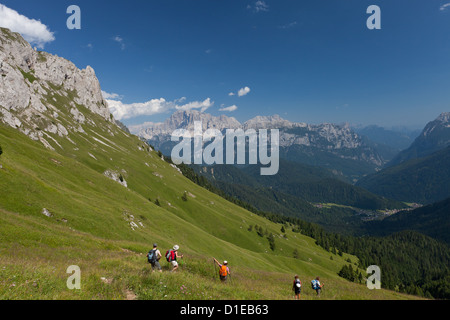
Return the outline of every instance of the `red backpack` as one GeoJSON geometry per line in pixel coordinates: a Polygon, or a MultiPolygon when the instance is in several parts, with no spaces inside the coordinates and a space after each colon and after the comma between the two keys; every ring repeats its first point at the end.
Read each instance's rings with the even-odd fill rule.
{"type": "Polygon", "coordinates": [[[169,250],[167,251],[165,256],[168,262],[170,262],[174,260],[175,260],[175,251],[171,250],[169,250]]]}

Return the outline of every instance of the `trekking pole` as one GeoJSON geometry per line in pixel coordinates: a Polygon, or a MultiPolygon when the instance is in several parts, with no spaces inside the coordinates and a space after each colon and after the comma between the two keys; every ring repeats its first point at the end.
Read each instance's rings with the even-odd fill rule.
{"type": "Polygon", "coordinates": [[[214,258],[213,258],[214,272],[213,279],[216,280],[216,264],[214,258]]]}

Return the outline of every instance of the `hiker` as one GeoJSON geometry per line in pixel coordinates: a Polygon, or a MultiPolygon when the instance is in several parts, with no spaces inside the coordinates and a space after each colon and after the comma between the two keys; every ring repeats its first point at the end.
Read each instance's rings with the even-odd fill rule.
{"type": "Polygon", "coordinates": [[[213,258],[215,263],[219,266],[219,273],[220,279],[222,282],[226,282],[228,278],[228,275],[231,275],[230,271],[228,267],[228,262],[226,261],[223,262],[223,264],[221,264],[214,258],[213,258]]]}
{"type": "Polygon", "coordinates": [[[176,245],[174,247],[166,252],[166,258],[169,263],[171,263],[173,269],[170,271],[173,272],[178,270],[178,265],[177,258],[183,258],[183,255],[180,256],[178,253],[179,247],[180,246],[176,245]]]}
{"type": "Polygon", "coordinates": [[[156,271],[154,270],[156,269],[160,272],[162,272],[162,269],[160,264],[159,261],[160,260],[162,256],[160,252],[157,248],[157,243],[153,244],[153,249],[149,251],[148,255],[147,253],[148,262],[151,264],[152,268],[152,272],[156,271]]]}
{"type": "Polygon", "coordinates": [[[295,275],[295,278],[293,284],[293,290],[295,294],[294,299],[296,300],[300,300],[301,288],[302,285],[301,280],[300,280],[298,275],[295,275]]]}
{"type": "Polygon", "coordinates": [[[317,296],[320,296],[321,290],[324,285],[324,284],[321,285],[320,281],[320,277],[315,278],[317,279],[311,281],[312,289],[316,290],[317,296]]]}

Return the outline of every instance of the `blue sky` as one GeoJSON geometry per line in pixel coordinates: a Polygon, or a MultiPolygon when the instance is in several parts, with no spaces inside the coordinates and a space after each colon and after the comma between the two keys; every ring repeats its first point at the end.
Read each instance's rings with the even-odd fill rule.
{"type": "Polygon", "coordinates": [[[130,0],[126,1],[0,0],[0,3],[26,17],[42,21],[55,38],[45,44],[44,50],[72,61],[81,69],[89,65],[94,68],[104,91],[119,96],[118,108],[123,108],[122,121],[129,126],[148,121],[162,121],[178,108],[193,108],[217,115],[224,114],[245,121],[257,115],[277,114],[291,121],[314,123],[322,122],[422,127],[441,113],[450,111],[450,4],[450,0],[369,0],[337,0],[321,1],[277,0],[130,0]],[[374,4],[381,8],[382,30],[370,30],[366,27],[367,7],[374,4]],[[68,30],[66,8],[74,3],[81,8],[81,30],[68,30]],[[245,95],[239,96],[238,91],[246,88],[245,95]]]}

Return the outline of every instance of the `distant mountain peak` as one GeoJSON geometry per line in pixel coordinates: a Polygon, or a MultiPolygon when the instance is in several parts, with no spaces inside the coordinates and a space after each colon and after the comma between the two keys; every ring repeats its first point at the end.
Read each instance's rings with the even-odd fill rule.
{"type": "Polygon", "coordinates": [[[442,113],[441,113],[439,117],[435,120],[437,121],[445,123],[449,123],[450,121],[450,112],[444,112],[442,113]]]}
{"type": "Polygon", "coordinates": [[[411,159],[424,157],[438,151],[450,146],[450,112],[446,112],[440,114],[435,120],[428,123],[420,135],[416,139],[409,148],[401,152],[389,165],[396,165],[411,159]]]}

